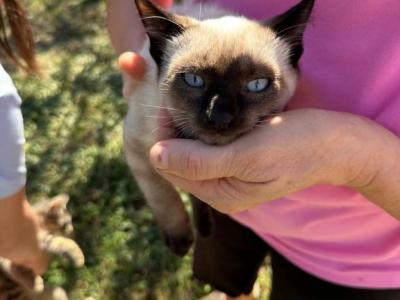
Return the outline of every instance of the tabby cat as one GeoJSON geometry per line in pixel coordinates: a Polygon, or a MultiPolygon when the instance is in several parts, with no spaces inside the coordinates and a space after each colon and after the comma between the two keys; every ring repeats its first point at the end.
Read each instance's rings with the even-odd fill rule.
{"type": "MultiPolygon", "coordinates": [[[[44,200],[35,205],[34,208],[39,217],[41,230],[39,237],[42,249],[52,256],[66,257],[75,267],[81,267],[84,263],[84,257],[82,252],[78,245],[70,238],[73,231],[71,216],[67,210],[67,204],[70,198],[66,195],[60,195],[48,200],[44,200]]],[[[36,275],[30,270],[13,264],[8,260],[4,258],[0,258],[0,300],[69,300],[63,288],[56,288],[45,286],[42,278],[36,275]]]]}
{"type": "Polygon", "coordinates": [[[148,36],[148,41],[140,54],[145,57],[149,65],[146,77],[143,81],[136,84],[136,88],[129,100],[129,107],[124,126],[124,146],[128,163],[164,234],[168,246],[178,255],[185,255],[193,239],[188,216],[175,188],[159,176],[150,165],[148,157],[149,148],[155,143],[154,132],[158,126],[157,114],[160,107],[168,109],[179,137],[199,139],[206,143],[218,145],[229,143],[251,130],[267,118],[283,110],[294,93],[298,78],[298,63],[303,51],[303,34],[314,4],[314,0],[303,0],[286,12],[269,20],[263,21],[254,21],[240,16],[236,16],[209,5],[200,6],[193,4],[175,7],[175,11],[182,11],[192,17],[167,12],[147,0],[136,0],[136,4],[148,36]]]}

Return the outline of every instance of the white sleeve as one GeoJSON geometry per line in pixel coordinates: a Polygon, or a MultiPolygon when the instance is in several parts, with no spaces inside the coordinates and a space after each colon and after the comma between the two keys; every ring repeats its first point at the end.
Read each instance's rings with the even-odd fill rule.
{"type": "Polygon", "coordinates": [[[21,189],[26,184],[26,172],[24,151],[23,147],[25,142],[24,135],[22,114],[20,108],[21,100],[11,79],[0,64],[0,198],[11,196],[21,189]]]}

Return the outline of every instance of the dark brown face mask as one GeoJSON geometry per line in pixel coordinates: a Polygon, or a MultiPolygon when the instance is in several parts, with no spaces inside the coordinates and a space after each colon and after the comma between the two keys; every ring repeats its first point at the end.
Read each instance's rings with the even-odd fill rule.
{"type": "Polygon", "coordinates": [[[35,57],[35,50],[31,26],[27,18],[25,8],[16,0],[3,0],[0,4],[0,50],[14,63],[19,67],[30,73],[38,71],[38,66],[35,57]],[[7,27],[11,34],[7,36],[7,27]]]}

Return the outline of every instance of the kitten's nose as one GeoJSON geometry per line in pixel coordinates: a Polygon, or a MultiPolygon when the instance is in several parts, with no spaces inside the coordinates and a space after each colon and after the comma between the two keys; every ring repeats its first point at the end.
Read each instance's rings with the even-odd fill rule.
{"type": "Polygon", "coordinates": [[[229,98],[223,97],[217,94],[212,97],[208,105],[207,109],[205,113],[205,124],[210,128],[217,130],[223,130],[228,129],[233,122],[235,118],[235,114],[234,113],[235,109],[232,102],[229,98]]]}
{"type": "Polygon", "coordinates": [[[207,126],[217,130],[221,130],[228,129],[233,122],[234,118],[234,115],[224,112],[220,112],[222,113],[214,113],[209,116],[206,121],[207,126]]]}

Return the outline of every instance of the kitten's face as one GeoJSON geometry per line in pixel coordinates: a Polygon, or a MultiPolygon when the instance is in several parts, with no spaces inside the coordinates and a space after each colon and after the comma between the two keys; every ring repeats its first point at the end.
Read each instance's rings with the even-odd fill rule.
{"type": "MultiPolygon", "coordinates": [[[[297,63],[302,51],[301,45],[295,44],[298,48],[291,47],[288,41],[276,30],[286,30],[277,26],[283,24],[266,25],[239,17],[230,17],[201,21],[163,13],[162,18],[168,18],[171,22],[150,17],[158,13],[148,7],[148,1],[137,1],[139,9],[143,16],[149,15],[144,22],[149,34],[151,43],[151,53],[159,66],[160,84],[166,106],[173,108],[170,112],[177,128],[184,137],[200,139],[209,144],[225,144],[256,127],[260,122],[269,116],[282,110],[294,92],[297,80],[297,63]],[[158,31],[159,35],[153,33],[158,31]]],[[[301,37],[303,31],[299,32],[297,27],[295,35],[297,39],[301,37]]],[[[284,20],[288,30],[293,25],[284,20]]],[[[307,12],[312,10],[307,6],[307,12]]]]}
{"type": "Polygon", "coordinates": [[[161,82],[166,100],[166,105],[179,110],[171,111],[177,127],[183,132],[184,136],[200,139],[207,143],[216,144],[228,143],[253,128],[268,115],[281,111],[294,92],[297,73],[284,58],[290,55],[287,46],[278,40],[273,32],[268,28],[242,18],[234,17],[227,17],[219,19],[198,22],[183,33],[170,41],[166,47],[165,63],[161,69],[161,82]]]}
{"type": "Polygon", "coordinates": [[[35,205],[35,212],[39,215],[42,229],[52,234],[58,234],[64,236],[71,236],[73,232],[72,218],[70,214],[67,209],[67,204],[69,200],[69,195],[61,194],[49,200],[44,200],[40,202],[35,205]]]}

